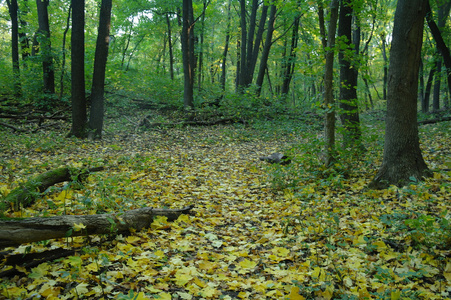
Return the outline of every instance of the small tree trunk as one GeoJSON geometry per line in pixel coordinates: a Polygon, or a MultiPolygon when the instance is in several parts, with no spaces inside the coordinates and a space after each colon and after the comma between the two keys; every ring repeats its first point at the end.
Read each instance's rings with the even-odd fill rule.
{"type": "Polygon", "coordinates": [[[71,51],[71,86],[72,118],[72,127],[69,135],[73,135],[79,138],[85,138],[86,134],[87,117],[87,113],[85,91],[85,70],[84,65],[85,55],[84,40],[85,42],[84,33],[84,24],[85,14],[84,10],[85,4],[85,0],[72,0],[71,3],[73,12],[72,15],[71,51]]]}
{"type": "Polygon", "coordinates": [[[335,108],[335,104],[333,92],[333,72],[335,37],[337,25],[339,0],[331,0],[330,9],[330,15],[327,40],[326,57],[324,81],[325,89],[324,97],[325,115],[325,165],[328,167],[334,162],[335,158],[335,114],[336,116],[335,108]]]}
{"type": "Polygon", "coordinates": [[[191,118],[192,111],[194,108],[194,101],[193,94],[195,61],[194,44],[194,22],[192,0],[183,0],[183,24],[181,40],[182,44],[183,59],[184,77],[184,107],[188,114],[188,118],[191,118]]]}
{"type": "Polygon", "coordinates": [[[91,105],[89,125],[91,131],[90,133],[93,139],[100,139],[102,135],[104,114],[104,91],[105,73],[107,61],[109,44],[109,38],[111,15],[112,0],[102,0],[101,5],[98,32],[95,55],[94,68],[91,95],[91,105]]]}
{"type": "Polygon", "coordinates": [[[51,49],[50,32],[48,10],[49,0],[36,0],[37,6],[38,15],[39,31],[41,41],[40,42],[42,59],[43,73],[44,91],[45,93],[54,94],[55,92],[55,82],[54,75],[53,58],[51,49]]]}

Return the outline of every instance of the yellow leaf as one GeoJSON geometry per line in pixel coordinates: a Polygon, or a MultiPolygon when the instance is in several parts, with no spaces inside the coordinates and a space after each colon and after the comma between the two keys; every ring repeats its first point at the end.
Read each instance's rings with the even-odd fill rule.
{"type": "Polygon", "coordinates": [[[304,299],[306,298],[299,294],[300,288],[296,286],[292,286],[290,293],[288,296],[288,299],[291,300],[306,300],[304,299]]]}
{"type": "Polygon", "coordinates": [[[137,242],[141,240],[141,237],[135,236],[129,236],[126,238],[126,242],[130,244],[136,243],[137,242]]]}
{"type": "Polygon", "coordinates": [[[401,291],[397,290],[396,291],[392,291],[391,294],[391,298],[389,299],[393,300],[397,300],[401,298],[401,291]]]}
{"type": "Polygon", "coordinates": [[[84,224],[80,223],[79,224],[75,223],[74,223],[73,227],[75,231],[80,231],[87,228],[86,227],[84,224]]]}
{"type": "MultiPolygon", "coordinates": [[[[158,295],[159,298],[157,299],[166,300],[171,300],[172,298],[171,294],[164,292],[160,293],[158,295]]],[[[137,298],[140,299],[150,299],[146,297],[147,298],[137,298]]],[[[139,294],[143,294],[142,292],[139,294]]]]}
{"type": "Polygon", "coordinates": [[[285,248],[279,247],[274,247],[271,251],[276,255],[280,257],[287,257],[290,252],[291,251],[285,248]]]}
{"type": "Polygon", "coordinates": [[[73,191],[71,190],[64,190],[58,194],[59,195],[55,197],[55,200],[61,201],[61,202],[72,197],[73,193],[73,191]]]}
{"type": "Polygon", "coordinates": [[[248,269],[252,269],[252,268],[256,267],[257,263],[257,262],[252,261],[248,259],[245,259],[239,263],[239,265],[241,268],[248,269]]]}

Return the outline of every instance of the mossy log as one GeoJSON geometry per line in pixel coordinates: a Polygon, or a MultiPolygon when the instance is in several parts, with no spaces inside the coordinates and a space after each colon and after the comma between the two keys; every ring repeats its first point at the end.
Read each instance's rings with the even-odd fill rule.
{"type": "Polygon", "coordinates": [[[33,204],[36,199],[40,196],[40,193],[44,192],[47,188],[57,183],[68,181],[81,181],[89,175],[90,173],[103,170],[103,167],[99,167],[87,169],[78,169],[67,167],[62,167],[57,169],[51,170],[37,176],[22,184],[18,187],[10,192],[2,201],[3,207],[12,205],[13,208],[17,210],[20,206],[27,207],[33,204]]]}
{"type": "Polygon", "coordinates": [[[82,236],[104,234],[115,234],[128,232],[132,229],[137,230],[148,228],[153,221],[153,216],[166,216],[169,221],[174,221],[182,214],[188,214],[195,205],[191,205],[181,209],[156,209],[147,207],[128,211],[121,213],[106,214],[86,215],[67,215],[51,217],[43,217],[29,218],[17,220],[4,220],[0,221],[0,248],[15,246],[26,243],[65,237],[70,236],[82,236]],[[82,224],[82,230],[75,231],[74,224],[82,224]]]}

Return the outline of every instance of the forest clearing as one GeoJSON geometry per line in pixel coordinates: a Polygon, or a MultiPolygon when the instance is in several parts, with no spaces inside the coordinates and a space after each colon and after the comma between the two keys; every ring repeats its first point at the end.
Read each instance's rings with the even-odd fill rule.
{"type": "MultiPolygon", "coordinates": [[[[326,169],[318,156],[321,146],[320,131],[308,122],[295,120],[258,122],[247,126],[241,124],[160,129],[133,132],[133,124],[126,119],[115,119],[102,141],[66,139],[67,128],[43,130],[33,134],[4,131],[1,152],[0,189],[4,195],[29,178],[59,166],[86,167],[104,166],[105,170],[90,174],[84,183],[67,182],[50,187],[31,207],[4,213],[11,218],[120,212],[142,207],[178,208],[194,204],[193,215],[182,215],[175,221],[169,222],[163,217],[156,217],[150,228],[119,235],[109,234],[49,240],[2,250],[1,291],[2,299],[111,299],[445,299],[450,297],[451,269],[449,203],[451,192],[450,172],[439,171],[424,182],[415,182],[403,188],[391,187],[384,190],[366,189],[380,162],[382,151],[381,139],[383,122],[369,114],[365,118],[365,145],[369,151],[359,157],[349,157],[334,168],[326,169]],[[289,165],[269,165],[258,158],[279,150],[292,156],[289,165]]],[[[423,154],[432,169],[450,168],[449,122],[420,126],[423,154]]],[[[83,224],[74,224],[74,230],[83,230],[83,224]]]]}

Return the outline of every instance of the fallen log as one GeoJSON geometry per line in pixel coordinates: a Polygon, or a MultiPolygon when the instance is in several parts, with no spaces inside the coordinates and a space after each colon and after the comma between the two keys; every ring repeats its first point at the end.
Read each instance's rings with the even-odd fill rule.
{"type": "Polygon", "coordinates": [[[51,170],[35,177],[13,190],[2,200],[2,204],[0,208],[0,211],[5,209],[5,206],[11,206],[17,210],[20,206],[27,207],[34,203],[38,196],[49,187],[57,183],[68,181],[78,181],[80,182],[90,174],[90,173],[103,170],[105,167],[99,167],[87,169],[78,169],[66,167],[51,170]]]}
{"type": "Polygon", "coordinates": [[[188,214],[195,205],[190,205],[181,209],[156,209],[147,207],[128,211],[121,213],[106,214],[86,215],[67,215],[51,217],[43,217],[29,218],[18,220],[4,220],[0,221],[0,248],[15,246],[26,243],[59,238],[70,236],[82,236],[104,234],[116,234],[128,232],[132,229],[137,230],[147,228],[151,225],[154,216],[166,216],[169,221],[174,221],[182,214],[188,214]],[[77,223],[78,228],[84,227],[80,230],[76,231],[74,227],[77,223]]]}
{"type": "Polygon", "coordinates": [[[166,122],[150,122],[146,116],[139,124],[140,127],[150,128],[157,127],[163,127],[170,128],[174,127],[197,126],[208,126],[221,125],[239,123],[246,125],[249,124],[243,119],[239,119],[232,117],[228,117],[209,121],[195,120],[189,120],[178,122],[172,122],[174,123],[166,122]]]}
{"type": "Polygon", "coordinates": [[[432,119],[420,121],[418,123],[419,125],[432,124],[433,124],[446,121],[451,121],[451,117],[441,117],[433,119],[432,119]]]}

